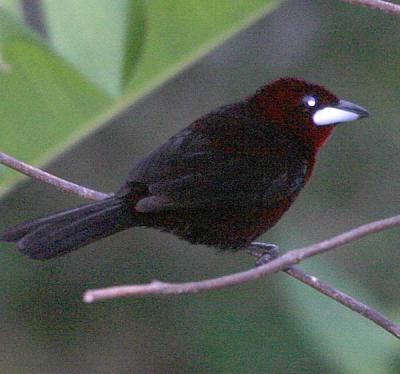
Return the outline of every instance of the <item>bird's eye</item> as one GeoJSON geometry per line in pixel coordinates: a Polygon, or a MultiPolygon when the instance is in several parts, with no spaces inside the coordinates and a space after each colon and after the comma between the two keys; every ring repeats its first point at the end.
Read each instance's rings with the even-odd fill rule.
{"type": "Polygon", "coordinates": [[[305,96],[303,100],[304,104],[308,107],[312,108],[317,106],[317,101],[315,97],[311,96],[305,96]]]}

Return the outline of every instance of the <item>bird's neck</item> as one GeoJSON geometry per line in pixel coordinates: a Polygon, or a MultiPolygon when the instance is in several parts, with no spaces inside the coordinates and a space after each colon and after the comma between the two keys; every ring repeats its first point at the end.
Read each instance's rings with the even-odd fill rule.
{"type": "Polygon", "coordinates": [[[316,130],[311,128],[308,130],[303,129],[299,130],[296,128],[291,131],[308,150],[311,153],[315,156],[327,141],[331,135],[334,127],[321,128],[316,130]]]}

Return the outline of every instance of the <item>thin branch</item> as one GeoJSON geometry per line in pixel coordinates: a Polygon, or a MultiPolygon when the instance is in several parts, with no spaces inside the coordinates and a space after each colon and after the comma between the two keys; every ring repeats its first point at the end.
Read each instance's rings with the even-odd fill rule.
{"type": "MultiPolygon", "coordinates": [[[[340,303],[349,309],[365,317],[384,329],[396,337],[400,339],[400,326],[396,324],[380,313],[367,305],[362,303],[354,298],[322,281],[316,277],[307,273],[295,266],[282,270],[292,277],[313,288],[322,294],[340,303]]],[[[268,253],[262,250],[263,247],[260,247],[261,251],[251,251],[247,252],[258,259],[265,257],[268,253]]],[[[268,254],[277,256],[277,253],[270,253],[268,254]]]]}
{"type": "Polygon", "coordinates": [[[378,0],[341,0],[343,1],[351,4],[365,6],[370,8],[377,9],[381,10],[387,13],[395,14],[396,15],[400,15],[400,5],[394,4],[390,2],[386,1],[378,0]]]}
{"type": "Polygon", "coordinates": [[[85,199],[94,200],[101,200],[106,198],[111,195],[100,192],[78,185],[55,176],[48,173],[18,160],[4,153],[0,152],[0,163],[35,179],[47,184],[51,185],[60,191],[75,194],[85,199]]]}
{"type": "Polygon", "coordinates": [[[142,285],[135,285],[119,286],[87,291],[84,295],[84,301],[89,303],[95,301],[120,297],[175,294],[194,293],[228,287],[249,282],[270,274],[286,269],[291,266],[300,262],[305,259],[328,251],[371,234],[388,229],[392,227],[400,225],[400,215],[372,222],[346,232],[324,241],[305,247],[295,250],[290,251],[283,255],[264,265],[249,270],[211,279],[184,283],[168,283],[157,281],[142,285]]]}
{"type": "Polygon", "coordinates": [[[178,283],[168,283],[155,280],[149,284],[120,286],[86,291],[83,297],[85,302],[90,303],[97,301],[122,297],[195,293],[227,287],[248,282],[269,274],[282,270],[289,275],[340,303],[353,311],[358,313],[370,320],[396,337],[400,339],[400,327],[380,313],[343,292],[321,281],[317,278],[304,272],[293,265],[308,257],[328,251],[371,234],[400,225],[400,214],[393,217],[373,222],[359,227],[322,242],[290,252],[266,264],[250,270],[216,278],[196,282],[178,283]]]}
{"type": "Polygon", "coordinates": [[[329,297],[340,303],[346,307],[370,320],[396,337],[396,338],[400,338],[400,326],[390,320],[382,314],[343,292],[321,281],[316,277],[306,273],[297,267],[292,267],[284,271],[289,275],[329,297]]]}

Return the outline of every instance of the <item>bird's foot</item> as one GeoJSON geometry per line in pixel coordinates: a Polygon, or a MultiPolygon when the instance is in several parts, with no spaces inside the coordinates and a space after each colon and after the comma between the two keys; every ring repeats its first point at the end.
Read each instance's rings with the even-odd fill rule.
{"type": "Polygon", "coordinates": [[[257,242],[252,242],[248,248],[247,247],[247,252],[251,255],[257,258],[256,266],[264,265],[265,264],[273,260],[279,256],[279,248],[277,245],[273,244],[257,242]]]}

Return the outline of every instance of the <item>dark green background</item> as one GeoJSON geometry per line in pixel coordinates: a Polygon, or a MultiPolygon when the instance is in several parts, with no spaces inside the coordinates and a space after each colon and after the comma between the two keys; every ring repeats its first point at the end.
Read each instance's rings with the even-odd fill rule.
{"type": "MultiPolygon", "coordinates": [[[[281,273],[243,286],[198,295],[173,297],[114,300],[90,305],[83,304],[81,296],[86,289],[126,283],[143,283],[155,279],[178,281],[201,279],[250,268],[254,262],[245,254],[220,254],[212,249],[188,244],[154,230],[133,229],[97,243],[74,254],[44,263],[30,261],[14,251],[12,245],[2,245],[0,264],[0,371],[5,372],[178,373],[398,373],[400,369],[400,346],[394,338],[368,321],[281,273]]],[[[400,128],[399,123],[400,19],[383,13],[330,0],[292,0],[210,54],[89,138],[83,141],[47,168],[53,173],[103,191],[116,190],[133,164],[153,148],[200,115],[218,106],[244,97],[266,82],[281,76],[298,76],[323,84],[340,96],[368,108],[370,119],[340,126],[321,155],[312,181],[280,223],[260,239],[279,244],[283,251],[321,240],[366,222],[398,213],[400,204],[399,185],[400,128]]],[[[399,231],[391,230],[302,263],[303,268],[369,304],[400,322],[399,231]]],[[[57,192],[50,187],[34,182],[25,182],[0,202],[1,228],[81,202],[77,199],[57,192]]]]}

